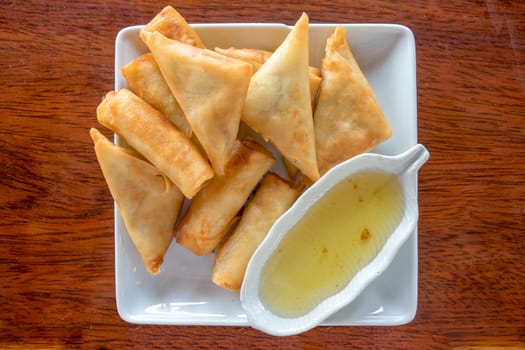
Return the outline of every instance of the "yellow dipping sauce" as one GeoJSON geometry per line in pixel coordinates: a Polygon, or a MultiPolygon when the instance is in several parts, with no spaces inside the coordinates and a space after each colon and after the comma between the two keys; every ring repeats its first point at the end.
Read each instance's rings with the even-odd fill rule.
{"type": "Polygon", "coordinates": [[[346,286],[358,271],[371,261],[379,252],[389,235],[398,225],[403,215],[404,205],[402,188],[396,176],[388,173],[367,171],[358,173],[330,189],[286,234],[263,268],[259,290],[260,298],[267,308],[277,315],[284,317],[296,317],[305,314],[326,298],[338,292],[346,286]]]}

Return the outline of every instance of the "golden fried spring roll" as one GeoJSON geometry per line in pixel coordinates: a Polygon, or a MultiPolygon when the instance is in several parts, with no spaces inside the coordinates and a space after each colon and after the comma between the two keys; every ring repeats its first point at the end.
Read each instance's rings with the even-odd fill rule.
{"type": "Polygon", "coordinates": [[[127,89],[121,89],[120,91],[108,93],[97,108],[97,118],[99,123],[107,127],[125,139],[127,143],[140,153],[168,177],[183,193],[188,198],[192,198],[213,176],[213,171],[207,161],[188,137],[158,111],[127,89]]]}
{"type": "Polygon", "coordinates": [[[189,25],[183,16],[171,6],[165,6],[141,31],[141,39],[142,37],[142,32],[158,32],[170,39],[177,40],[189,45],[201,48],[205,47],[199,36],[197,34],[189,25]]]}
{"type": "MultiPolygon", "coordinates": [[[[254,73],[265,63],[272,54],[272,52],[270,51],[260,49],[238,48],[231,47],[227,49],[215,48],[215,51],[225,56],[238,59],[251,64],[253,72],[254,73]]],[[[315,67],[309,66],[308,74],[310,89],[310,95],[313,108],[321,81],[321,71],[315,67]]]]}
{"type": "Polygon", "coordinates": [[[184,198],[181,192],[170,180],[151,164],[134,151],[122,148],[112,143],[96,129],[92,128],[89,133],[94,143],[97,158],[111,193],[118,207],[129,235],[145,264],[147,271],[152,274],[158,274],[165,254],[173,238],[172,231],[184,198]]]}
{"type": "Polygon", "coordinates": [[[191,136],[191,128],[187,121],[183,112],[164,79],[152,54],[148,53],[137,58],[124,66],[121,70],[130,90],[149,104],[158,110],[188,136],[191,136]]]}
{"type": "Polygon", "coordinates": [[[177,242],[188,248],[197,255],[210,254],[228,231],[237,214],[242,207],[256,185],[270,168],[274,162],[273,155],[260,144],[251,140],[235,141],[234,148],[225,168],[225,175],[217,175],[194,197],[187,211],[174,231],[177,242]]]}
{"type": "Polygon", "coordinates": [[[309,83],[308,78],[308,59],[309,55],[308,40],[308,17],[304,13],[286,38],[273,54],[251,78],[246,99],[242,113],[242,120],[258,133],[267,141],[273,144],[277,150],[304,174],[314,181],[319,178],[315,149],[315,144],[309,83]]]}
{"type": "Polygon", "coordinates": [[[212,281],[220,287],[236,292],[240,290],[248,263],[255,250],[266,236],[274,222],[291,206],[300,194],[299,190],[293,187],[289,183],[273,173],[267,173],[252,199],[244,211],[239,223],[231,234],[218,245],[216,252],[212,275],[212,281]]]}
{"type": "Polygon", "coordinates": [[[366,152],[391,136],[391,130],[387,120],[384,115],[375,94],[352,54],[346,40],[345,33],[343,27],[337,27],[327,41],[322,67],[323,80],[321,84],[318,100],[314,116],[317,158],[321,174],[325,173],[335,165],[360,153],[366,152]]]}
{"type": "Polygon", "coordinates": [[[238,130],[241,117],[241,112],[251,75],[251,66],[244,62],[223,56],[210,50],[197,48],[177,41],[168,39],[157,32],[150,33],[144,32],[143,37],[154,56],[165,79],[173,94],[179,103],[193,131],[206,153],[216,174],[222,175],[227,160],[231,152],[238,130]]]}

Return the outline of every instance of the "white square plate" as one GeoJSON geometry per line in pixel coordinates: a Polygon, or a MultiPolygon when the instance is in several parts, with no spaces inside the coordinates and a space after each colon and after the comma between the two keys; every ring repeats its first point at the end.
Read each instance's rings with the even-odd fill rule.
{"type": "MultiPolygon", "coordinates": [[[[202,325],[248,325],[246,316],[240,304],[239,295],[219,288],[211,282],[213,255],[198,257],[173,241],[168,251],[160,274],[156,276],[149,275],[129,237],[117,208],[115,207],[116,298],[119,315],[127,322],[145,324],[202,325]]],[[[364,73],[373,87],[392,128],[393,136],[372,151],[390,156],[401,153],[417,143],[416,62],[414,36],[408,28],[399,25],[377,24],[345,24],[347,40],[364,73]]],[[[371,284],[364,291],[355,301],[326,320],[322,325],[399,325],[409,322],[414,318],[417,307],[417,229],[401,249],[388,269],[371,284]]],[[[255,48],[274,50],[284,39],[291,27],[281,24],[240,24],[196,24],[192,26],[208,48],[221,47],[255,48]]],[[[140,25],[120,30],[116,39],[115,72],[115,90],[126,87],[126,83],[120,72],[123,66],[148,50],[139,38],[140,25]]],[[[310,64],[320,68],[326,41],[336,24],[310,24],[310,64]]],[[[283,169],[274,169],[281,173],[283,169]]]]}

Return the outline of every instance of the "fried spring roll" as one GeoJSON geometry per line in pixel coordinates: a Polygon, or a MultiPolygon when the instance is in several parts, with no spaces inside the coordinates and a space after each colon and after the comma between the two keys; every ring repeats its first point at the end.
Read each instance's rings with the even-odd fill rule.
{"type": "Polygon", "coordinates": [[[211,253],[230,228],[231,224],[235,221],[236,216],[257,184],[274,163],[274,159],[271,153],[260,144],[251,140],[242,140],[235,142],[233,151],[226,165],[224,175],[216,175],[194,198],[186,213],[174,231],[177,242],[188,248],[197,255],[205,255],[211,253]]]}
{"type": "Polygon", "coordinates": [[[95,147],[95,153],[111,193],[118,207],[129,235],[145,264],[147,271],[152,274],[158,274],[165,254],[173,238],[172,231],[181,207],[184,198],[181,192],[170,180],[151,164],[134,151],[117,146],[110,141],[96,129],[92,128],[89,132],[95,147]]]}
{"type": "Polygon", "coordinates": [[[97,108],[97,118],[100,123],[124,138],[128,144],[140,153],[170,179],[182,192],[187,198],[191,198],[214,176],[213,171],[207,161],[188,137],[158,111],[127,89],[123,89],[118,92],[109,92],[97,108]]]}
{"type": "Polygon", "coordinates": [[[253,253],[266,236],[274,222],[292,205],[301,192],[274,173],[267,173],[252,199],[244,211],[239,223],[230,236],[221,242],[216,251],[212,277],[212,281],[217,285],[230,291],[239,292],[243,281],[246,268],[253,253]]]}

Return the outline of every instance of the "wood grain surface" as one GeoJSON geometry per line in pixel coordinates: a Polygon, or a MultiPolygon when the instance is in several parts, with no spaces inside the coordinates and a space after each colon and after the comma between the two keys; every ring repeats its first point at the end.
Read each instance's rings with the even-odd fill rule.
{"type": "Polygon", "coordinates": [[[113,88],[114,37],[121,27],[145,23],[168,3],[153,1],[0,1],[0,349],[64,349],[75,348],[102,349],[130,348],[145,349],[182,348],[209,349],[243,348],[354,349],[525,349],[525,2],[496,0],[478,1],[382,1],[378,0],[332,1],[175,1],[170,3],[191,22],[275,22],[293,24],[303,10],[309,14],[311,22],[372,23],[382,22],[405,24],[414,31],[417,49],[418,119],[419,141],[429,149],[432,157],[420,172],[419,273],[418,316],[408,325],[396,327],[319,327],[301,335],[283,338],[272,337],[247,327],[216,327],[132,325],[119,319],[115,303],[113,220],[113,203],[95,157],[87,129],[96,125],[95,109],[105,92],[113,88]]]}

